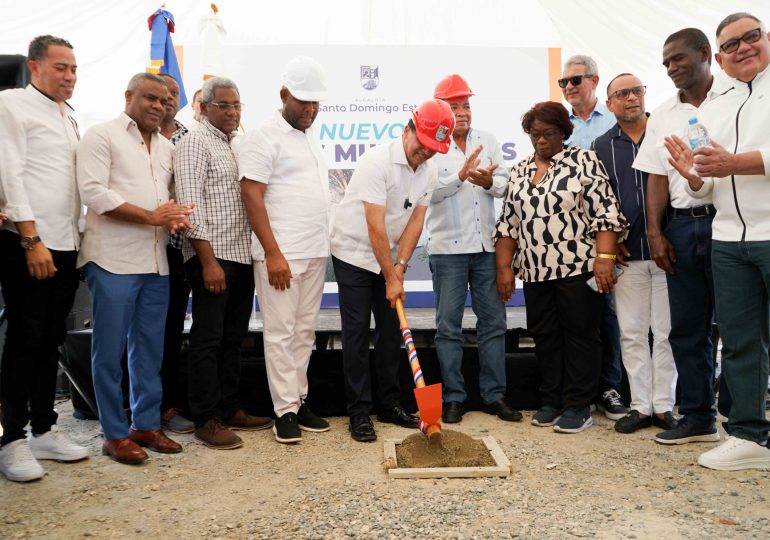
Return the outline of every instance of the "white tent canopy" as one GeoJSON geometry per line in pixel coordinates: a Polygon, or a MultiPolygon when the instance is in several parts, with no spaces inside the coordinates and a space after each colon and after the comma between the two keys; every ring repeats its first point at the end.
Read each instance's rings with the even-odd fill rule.
{"type": "MultiPolygon", "coordinates": [[[[422,47],[448,45],[478,48],[478,62],[485,62],[484,47],[549,47],[562,49],[562,59],[579,52],[596,58],[604,82],[624,70],[636,73],[648,87],[648,110],[671,95],[674,88],[660,63],[662,43],[668,35],[684,27],[698,27],[713,39],[715,27],[726,14],[744,10],[770,22],[770,2],[730,0],[641,0],[629,3],[612,0],[541,0],[537,1],[473,0],[298,0],[274,3],[240,0],[219,0],[217,4],[227,32],[226,45],[307,45],[307,54],[312,55],[313,45],[395,45],[413,47],[416,59],[420,57],[422,47]]],[[[129,76],[146,68],[149,56],[148,16],[159,7],[161,2],[144,0],[123,1],[113,0],[3,0],[0,27],[0,54],[25,54],[30,39],[46,32],[72,41],[79,65],[79,78],[72,104],[87,120],[110,117],[123,108],[122,94],[129,76]]],[[[211,10],[206,0],[172,0],[165,3],[176,19],[175,45],[199,45],[198,21],[211,10]]],[[[201,84],[202,67],[184,64],[184,78],[189,94],[201,84]]],[[[500,72],[500,83],[514,88],[527,83],[527,72],[500,72]]],[[[600,83],[599,97],[604,98],[604,85],[600,83]]]]}

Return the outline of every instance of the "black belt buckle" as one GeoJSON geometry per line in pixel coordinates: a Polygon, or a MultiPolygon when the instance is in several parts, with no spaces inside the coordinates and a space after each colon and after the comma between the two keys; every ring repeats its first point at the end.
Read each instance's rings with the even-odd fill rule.
{"type": "Polygon", "coordinates": [[[701,205],[703,206],[692,207],[683,209],[673,208],[673,215],[676,217],[686,216],[687,217],[703,217],[713,215],[716,213],[715,207],[712,205],[701,205]]]}

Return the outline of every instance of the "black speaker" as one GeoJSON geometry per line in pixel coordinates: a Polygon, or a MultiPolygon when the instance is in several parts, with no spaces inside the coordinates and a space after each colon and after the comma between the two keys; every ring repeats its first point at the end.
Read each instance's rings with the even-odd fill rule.
{"type": "Polygon", "coordinates": [[[0,55],[0,91],[13,88],[24,88],[30,83],[30,76],[27,64],[26,57],[22,55],[0,55]]]}

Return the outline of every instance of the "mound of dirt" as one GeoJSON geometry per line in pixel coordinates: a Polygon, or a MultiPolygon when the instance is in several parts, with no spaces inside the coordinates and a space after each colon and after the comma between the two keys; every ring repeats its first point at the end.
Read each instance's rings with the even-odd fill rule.
{"type": "Polygon", "coordinates": [[[404,468],[468,467],[483,466],[494,466],[495,463],[484,443],[465,434],[451,430],[442,430],[441,444],[431,443],[423,433],[416,433],[408,437],[400,444],[396,446],[396,450],[398,466],[404,468]]]}

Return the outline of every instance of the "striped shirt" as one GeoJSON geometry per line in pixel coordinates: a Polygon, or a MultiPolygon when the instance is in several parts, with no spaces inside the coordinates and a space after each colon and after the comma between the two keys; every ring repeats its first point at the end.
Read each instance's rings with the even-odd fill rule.
{"type": "Polygon", "coordinates": [[[517,163],[512,170],[502,214],[496,226],[495,238],[510,237],[518,243],[512,266],[521,280],[538,282],[573,276],[592,271],[596,255],[595,244],[596,234],[601,231],[612,231],[623,233],[627,227],[626,221],[619,209],[617,201],[608,181],[607,173],[594,152],[568,146],[551,158],[551,166],[538,184],[532,184],[537,168],[533,155],[517,163]]]}
{"type": "MultiPolygon", "coordinates": [[[[216,258],[251,265],[250,238],[250,229],[241,195],[237,161],[230,144],[234,134],[226,135],[204,119],[199,130],[191,132],[180,140],[176,147],[174,166],[177,199],[180,204],[195,203],[195,209],[188,219],[194,226],[184,232],[185,238],[209,241],[216,258]]],[[[190,242],[184,242],[183,253],[186,262],[196,254],[190,242]]]]}

